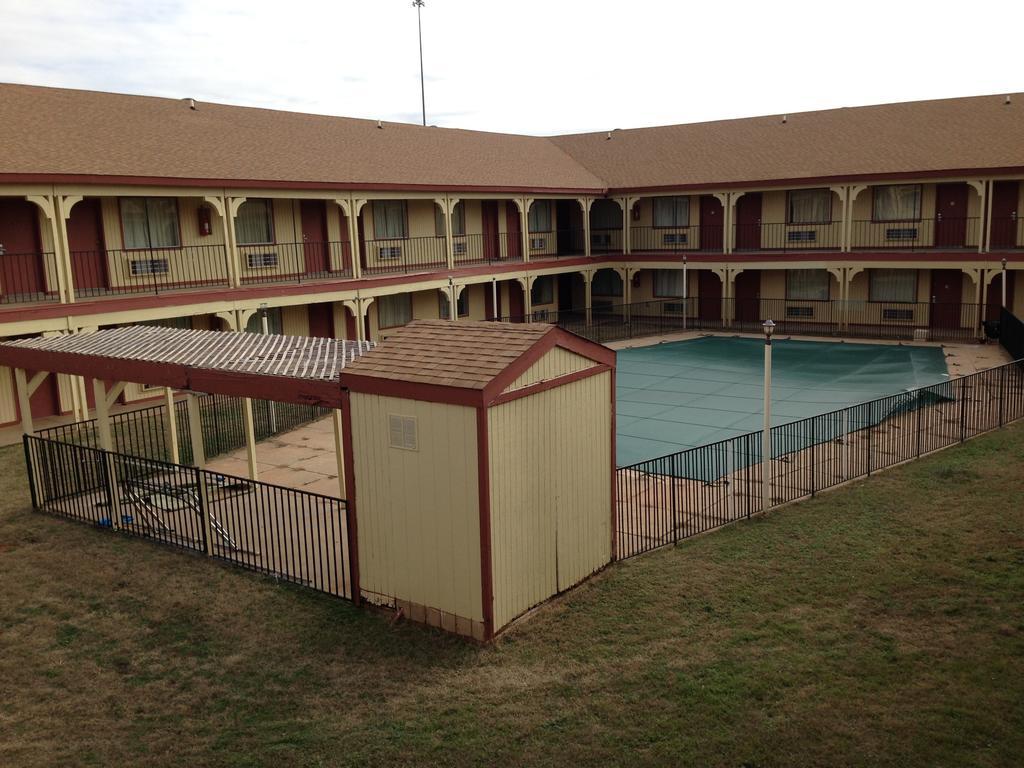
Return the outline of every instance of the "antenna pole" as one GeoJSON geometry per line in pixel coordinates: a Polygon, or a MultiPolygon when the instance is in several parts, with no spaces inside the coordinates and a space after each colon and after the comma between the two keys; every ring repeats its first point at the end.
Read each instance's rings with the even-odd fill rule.
{"type": "Polygon", "coordinates": [[[422,25],[421,14],[421,10],[425,4],[424,0],[413,0],[412,4],[417,10],[419,44],[421,86],[422,125],[426,127],[425,96],[424,70],[423,61],[422,25]]]}

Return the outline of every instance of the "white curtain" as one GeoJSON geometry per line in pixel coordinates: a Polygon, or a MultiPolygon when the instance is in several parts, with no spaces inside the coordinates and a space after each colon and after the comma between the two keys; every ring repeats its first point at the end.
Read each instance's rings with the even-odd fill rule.
{"type": "Polygon", "coordinates": [[[379,239],[394,239],[407,237],[406,220],[406,202],[401,200],[385,200],[372,202],[374,229],[374,238],[379,239]]]}
{"type": "Polygon", "coordinates": [[[550,201],[546,200],[534,201],[528,213],[528,231],[531,233],[544,233],[552,231],[551,216],[551,208],[550,201]]]}
{"type": "Polygon", "coordinates": [[[794,190],[789,192],[789,222],[797,224],[814,223],[828,223],[831,216],[830,206],[831,200],[831,192],[827,189],[809,189],[807,190],[794,190]]]}
{"type": "Polygon", "coordinates": [[[653,198],[653,227],[681,227],[689,225],[689,198],[685,196],[677,196],[675,197],[659,197],[653,198]]]}
{"type": "Polygon", "coordinates": [[[869,274],[869,300],[875,302],[887,302],[906,303],[917,302],[917,271],[910,269],[870,269],[869,274]]]}
{"type": "Polygon", "coordinates": [[[235,222],[237,240],[240,245],[265,244],[273,242],[272,207],[270,200],[248,200],[240,206],[235,222]]]}
{"type": "Polygon", "coordinates": [[[877,221],[887,221],[916,220],[920,219],[920,207],[921,189],[920,185],[891,185],[874,187],[873,192],[873,218],[877,221]]]}
{"type": "Polygon", "coordinates": [[[407,294],[397,294],[399,295],[382,296],[377,299],[378,315],[378,323],[380,328],[402,326],[410,322],[412,318],[411,296],[407,294]]]}
{"type": "Polygon", "coordinates": [[[797,270],[786,270],[786,298],[792,300],[829,300],[830,273],[826,270],[820,269],[801,269],[797,270]]]}
{"type": "Polygon", "coordinates": [[[654,296],[661,298],[681,298],[685,296],[684,287],[684,272],[680,270],[659,269],[654,271],[654,296]]]}
{"type": "Polygon", "coordinates": [[[180,243],[176,200],[172,198],[122,198],[120,202],[122,225],[124,233],[124,247],[130,249],[138,249],[168,247],[178,247],[180,243]]]}

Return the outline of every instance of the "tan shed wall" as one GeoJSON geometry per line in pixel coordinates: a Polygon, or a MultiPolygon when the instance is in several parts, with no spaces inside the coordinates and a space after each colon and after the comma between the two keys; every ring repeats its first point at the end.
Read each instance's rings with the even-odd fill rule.
{"type": "Polygon", "coordinates": [[[598,364],[592,360],[560,347],[554,347],[543,356],[506,388],[503,392],[510,392],[533,384],[563,376],[594,367],[598,364]]]}
{"type": "Polygon", "coordinates": [[[492,558],[495,628],[500,628],[533,606],[574,585],[611,561],[611,372],[605,372],[491,408],[488,413],[492,558]]]}
{"type": "Polygon", "coordinates": [[[473,408],[354,393],[351,398],[354,473],[356,482],[361,589],[365,592],[421,605],[477,622],[482,621],[477,442],[477,412],[473,408]],[[389,414],[416,417],[418,429],[418,451],[389,448],[389,414]]]}

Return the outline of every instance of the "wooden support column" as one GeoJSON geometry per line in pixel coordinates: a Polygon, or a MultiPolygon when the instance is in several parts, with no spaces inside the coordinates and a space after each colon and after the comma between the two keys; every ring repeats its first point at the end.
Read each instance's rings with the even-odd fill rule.
{"type": "Polygon", "coordinates": [[[31,409],[30,399],[32,392],[24,369],[16,368],[14,372],[15,374],[17,397],[23,434],[28,435],[34,434],[34,424],[31,409]]]}
{"type": "Polygon", "coordinates": [[[122,516],[117,467],[113,452],[114,448],[110,416],[110,408],[124,387],[124,382],[117,383],[108,391],[104,380],[92,379],[96,412],[97,436],[100,449],[104,451],[104,456],[109,496],[109,511],[111,527],[116,530],[121,527],[122,516]]]}
{"type": "Polygon", "coordinates": [[[166,425],[167,429],[168,443],[171,463],[180,464],[180,453],[178,437],[174,395],[174,391],[171,387],[166,387],[164,392],[165,396],[165,404],[167,415],[167,421],[166,425]]]}
{"type": "Polygon", "coordinates": [[[592,323],[592,281],[595,270],[584,270],[579,273],[582,275],[584,283],[586,322],[588,326],[592,323]]]}
{"type": "Polygon", "coordinates": [[[342,411],[339,408],[332,411],[334,437],[339,488],[339,497],[344,499],[346,495],[345,466],[342,411]]]}
{"type": "Polygon", "coordinates": [[[245,397],[243,400],[243,424],[246,443],[246,450],[249,474],[251,480],[258,480],[258,468],[256,456],[256,440],[253,415],[252,398],[245,397]]]}
{"type": "MultiPolygon", "coordinates": [[[[204,470],[206,466],[205,450],[202,434],[201,414],[198,397],[193,393],[189,393],[186,400],[193,464],[198,470],[204,470]]],[[[213,526],[209,510],[208,492],[205,472],[198,471],[196,475],[199,506],[199,516],[204,532],[205,552],[209,557],[214,554],[213,526]]]]}

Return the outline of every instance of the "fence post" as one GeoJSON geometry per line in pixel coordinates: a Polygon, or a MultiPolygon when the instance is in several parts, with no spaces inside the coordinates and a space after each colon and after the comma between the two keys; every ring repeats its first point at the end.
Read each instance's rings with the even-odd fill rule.
{"type": "Polygon", "coordinates": [[[670,505],[672,525],[672,540],[674,545],[678,543],[678,529],[676,499],[677,469],[677,456],[673,454],[670,458],[669,488],[670,498],[670,505]]]}
{"type": "Polygon", "coordinates": [[[1001,367],[999,391],[999,426],[1004,427],[1004,410],[1005,388],[1005,382],[1007,366],[1005,365],[1001,367]]]}
{"type": "Polygon", "coordinates": [[[816,479],[815,466],[816,432],[815,427],[816,417],[811,417],[811,428],[810,463],[811,496],[815,498],[816,492],[816,479]]]}
{"type": "Polygon", "coordinates": [[[193,462],[195,466],[195,471],[198,505],[198,513],[202,524],[204,540],[204,551],[209,556],[213,555],[213,545],[212,528],[209,508],[205,469],[206,459],[201,424],[201,414],[199,401],[195,394],[189,393],[186,400],[193,462]]]}
{"type": "Polygon", "coordinates": [[[917,390],[917,397],[915,405],[916,415],[916,458],[921,458],[922,431],[922,413],[923,409],[920,394],[921,390],[917,390]]]}
{"type": "Polygon", "coordinates": [[[213,529],[209,506],[208,493],[205,470],[195,468],[198,508],[198,513],[202,524],[204,551],[206,555],[212,557],[214,553],[213,548],[213,529]]]}
{"type": "Polygon", "coordinates": [[[873,407],[873,403],[868,403],[867,434],[867,469],[866,473],[869,478],[871,474],[872,458],[872,443],[873,421],[872,415],[873,407]]]}
{"type": "Polygon", "coordinates": [[[960,378],[960,399],[961,403],[960,414],[960,443],[964,442],[966,438],[966,392],[967,388],[965,378],[960,378]]]}
{"type": "Polygon", "coordinates": [[[35,470],[33,458],[33,453],[30,447],[30,436],[26,434],[23,437],[23,445],[24,449],[26,466],[28,477],[31,501],[33,510],[38,510],[39,508],[35,475],[35,470]]]}

